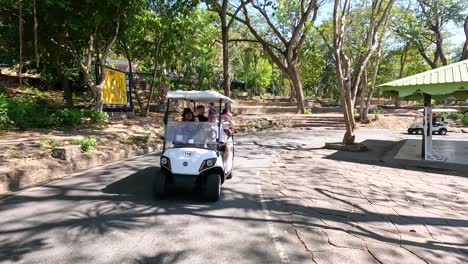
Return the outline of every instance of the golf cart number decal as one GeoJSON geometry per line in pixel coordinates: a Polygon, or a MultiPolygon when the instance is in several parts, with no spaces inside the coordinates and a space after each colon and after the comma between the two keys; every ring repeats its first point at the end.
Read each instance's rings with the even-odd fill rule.
{"type": "Polygon", "coordinates": [[[193,155],[193,153],[191,152],[185,152],[183,153],[184,157],[192,157],[193,155]]]}

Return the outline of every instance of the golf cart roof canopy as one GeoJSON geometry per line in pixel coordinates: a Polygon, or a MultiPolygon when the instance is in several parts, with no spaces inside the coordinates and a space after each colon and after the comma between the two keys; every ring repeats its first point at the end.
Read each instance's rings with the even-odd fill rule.
{"type": "Polygon", "coordinates": [[[203,101],[204,102],[217,102],[221,101],[223,103],[235,103],[232,99],[217,92],[215,91],[208,90],[204,91],[169,91],[166,97],[167,99],[186,100],[190,100],[199,102],[203,101]]]}
{"type": "MultiPolygon", "coordinates": [[[[432,109],[432,111],[433,113],[446,112],[446,113],[451,112],[458,112],[458,110],[454,109],[432,109]]],[[[424,109],[419,109],[418,112],[424,112],[424,109]]]]}

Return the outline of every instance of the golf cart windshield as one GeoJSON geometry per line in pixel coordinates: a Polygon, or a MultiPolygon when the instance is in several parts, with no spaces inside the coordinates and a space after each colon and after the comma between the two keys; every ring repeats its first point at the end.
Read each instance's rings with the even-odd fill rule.
{"type": "Polygon", "coordinates": [[[168,143],[167,147],[187,147],[210,148],[217,144],[217,136],[218,128],[216,123],[206,122],[193,122],[173,121],[169,121],[167,124],[165,134],[165,139],[166,143],[168,143]]]}

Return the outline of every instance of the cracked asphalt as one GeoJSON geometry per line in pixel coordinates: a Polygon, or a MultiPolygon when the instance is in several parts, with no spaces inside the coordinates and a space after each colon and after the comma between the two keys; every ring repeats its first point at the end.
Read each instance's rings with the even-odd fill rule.
{"type": "MultiPolygon", "coordinates": [[[[159,159],[158,155],[147,155],[111,164],[17,193],[0,200],[0,263],[252,263],[468,263],[468,171],[447,164],[446,168],[434,170],[414,163],[409,164],[392,158],[400,140],[417,137],[390,130],[358,130],[356,139],[370,146],[370,151],[362,153],[339,152],[322,148],[325,142],[338,142],[344,134],[342,130],[319,128],[259,133],[237,136],[233,179],[225,183],[221,200],[214,203],[205,202],[195,193],[182,190],[163,200],[152,200],[151,179],[158,169],[159,159]]],[[[450,134],[440,140],[468,140],[464,134],[450,134]]]]}

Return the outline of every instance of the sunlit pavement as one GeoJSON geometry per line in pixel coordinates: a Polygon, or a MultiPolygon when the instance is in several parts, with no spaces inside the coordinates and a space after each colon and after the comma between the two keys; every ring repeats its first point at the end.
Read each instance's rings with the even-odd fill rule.
{"type": "MultiPolygon", "coordinates": [[[[435,172],[431,171],[421,163],[417,166],[409,167],[401,160],[393,160],[392,148],[398,144],[394,140],[408,137],[414,140],[418,137],[403,136],[387,131],[371,134],[371,131],[360,131],[361,139],[365,136],[368,141],[379,141],[383,151],[375,149],[380,144],[373,144],[374,148],[370,153],[340,153],[330,150],[321,149],[323,138],[318,137],[297,148],[286,149],[273,161],[273,166],[267,171],[271,178],[271,185],[284,206],[288,208],[289,214],[281,214],[281,218],[294,226],[304,248],[316,263],[468,263],[468,170],[453,171],[452,164],[447,163],[435,172]]],[[[468,144],[468,137],[462,134],[452,135],[452,138],[444,137],[445,151],[453,152],[448,146],[468,144]]],[[[274,141],[265,144],[275,145],[274,141]]]]}

